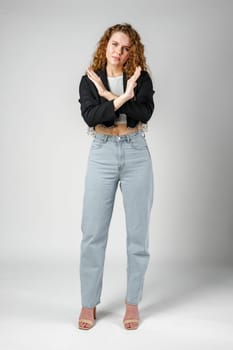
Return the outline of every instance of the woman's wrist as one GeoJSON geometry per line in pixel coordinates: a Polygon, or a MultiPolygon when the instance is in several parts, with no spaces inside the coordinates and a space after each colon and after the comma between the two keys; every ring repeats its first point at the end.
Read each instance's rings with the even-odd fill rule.
{"type": "Polygon", "coordinates": [[[118,97],[118,96],[114,94],[106,89],[107,90],[104,90],[100,96],[104,97],[105,98],[110,101],[111,100],[112,100],[118,97]]]}
{"type": "Polygon", "coordinates": [[[115,98],[113,102],[114,106],[114,110],[117,110],[118,109],[125,103],[129,100],[129,97],[124,93],[118,97],[116,99],[115,98]]]}
{"type": "Polygon", "coordinates": [[[113,99],[114,109],[115,110],[119,109],[122,105],[130,99],[130,95],[129,97],[125,92],[119,96],[116,95],[106,89],[100,95],[100,96],[105,98],[109,101],[112,101],[113,99]]]}

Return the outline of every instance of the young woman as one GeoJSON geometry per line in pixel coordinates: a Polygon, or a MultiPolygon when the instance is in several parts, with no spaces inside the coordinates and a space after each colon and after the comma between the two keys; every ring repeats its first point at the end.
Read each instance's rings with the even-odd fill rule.
{"type": "Polygon", "coordinates": [[[126,329],[137,329],[139,321],[138,304],[142,298],[144,278],[149,260],[149,222],[153,199],[153,173],[151,156],[145,136],[146,126],[153,113],[154,107],[153,96],[154,92],[151,78],[148,72],[144,51],[144,46],[138,33],[129,23],[114,25],[108,28],[100,39],[91,64],[86,70],[86,74],[82,76],[79,87],[81,113],[92,135],[93,139],[89,153],[85,184],[81,230],[83,234],[80,249],[80,273],[82,308],[79,318],[79,328],[86,330],[93,326],[96,318],[96,305],[100,303],[102,287],[104,260],[110,222],[118,183],[122,193],[126,219],[127,241],[127,290],[125,298],[125,315],[123,321],[126,329]]]}

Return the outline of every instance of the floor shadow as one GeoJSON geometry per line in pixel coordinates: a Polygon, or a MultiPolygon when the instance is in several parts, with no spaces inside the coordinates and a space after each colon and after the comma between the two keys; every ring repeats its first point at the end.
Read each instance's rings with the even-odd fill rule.
{"type": "Polygon", "coordinates": [[[159,264],[151,268],[154,271],[146,281],[146,289],[143,296],[144,304],[143,308],[141,308],[141,313],[145,318],[169,310],[198,297],[204,290],[209,291],[219,285],[223,285],[227,288],[231,288],[233,292],[233,271],[232,266],[220,265],[217,266],[213,265],[198,264],[194,265],[184,263],[182,264],[159,264]]]}

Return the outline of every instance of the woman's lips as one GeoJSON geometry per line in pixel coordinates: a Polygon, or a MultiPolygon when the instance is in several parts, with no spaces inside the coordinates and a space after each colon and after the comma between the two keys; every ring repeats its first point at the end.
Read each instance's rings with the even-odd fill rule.
{"type": "Polygon", "coordinates": [[[120,60],[120,59],[121,58],[117,57],[112,56],[113,59],[120,60]]]}

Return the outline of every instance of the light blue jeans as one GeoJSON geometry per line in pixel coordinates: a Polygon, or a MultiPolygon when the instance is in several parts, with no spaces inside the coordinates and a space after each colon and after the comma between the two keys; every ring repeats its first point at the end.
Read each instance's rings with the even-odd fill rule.
{"type": "Polygon", "coordinates": [[[142,298],[144,279],[150,256],[149,251],[149,222],[153,199],[153,175],[152,162],[144,131],[141,130],[128,135],[112,136],[96,133],[92,142],[89,153],[86,173],[81,227],[82,231],[82,238],[80,248],[80,274],[82,307],[92,308],[100,303],[101,296],[105,256],[109,227],[113,210],[116,191],[119,183],[122,194],[126,221],[127,241],[127,290],[124,302],[137,305],[142,298]]]}

